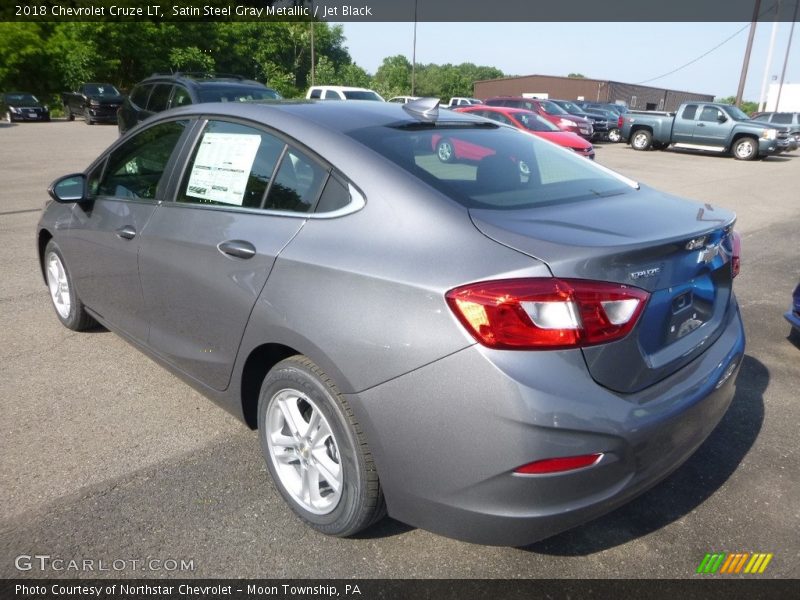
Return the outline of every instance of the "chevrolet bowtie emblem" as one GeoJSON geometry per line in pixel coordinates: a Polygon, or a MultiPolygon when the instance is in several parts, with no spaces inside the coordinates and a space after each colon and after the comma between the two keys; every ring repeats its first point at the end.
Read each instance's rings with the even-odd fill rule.
{"type": "Polygon", "coordinates": [[[709,263],[717,256],[720,254],[720,248],[719,244],[707,246],[701,251],[698,258],[698,262],[709,263]]]}

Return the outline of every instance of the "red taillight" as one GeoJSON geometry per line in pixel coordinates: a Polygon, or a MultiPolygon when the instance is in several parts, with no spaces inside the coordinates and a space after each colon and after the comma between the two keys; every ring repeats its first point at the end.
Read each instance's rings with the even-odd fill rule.
{"type": "Polygon", "coordinates": [[[732,248],[731,263],[732,277],[736,277],[740,272],[741,239],[740,233],[733,231],[731,233],[731,242],[732,248]]]}
{"type": "Polygon", "coordinates": [[[553,458],[536,461],[522,466],[514,470],[514,473],[521,474],[546,474],[563,472],[588,467],[597,464],[604,454],[601,453],[568,457],[553,458]]]}
{"type": "Polygon", "coordinates": [[[617,125],[619,129],[622,129],[624,122],[624,120],[622,116],[621,115],[618,117],[618,121],[617,125]]]}
{"type": "Polygon", "coordinates": [[[490,348],[524,350],[573,348],[605,343],[620,339],[630,332],[640,315],[649,296],[646,291],[619,284],[584,280],[547,278],[537,279],[532,278],[489,281],[462,286],[446,293],[446,300],[456,316],[478,342],[490,348]]]}

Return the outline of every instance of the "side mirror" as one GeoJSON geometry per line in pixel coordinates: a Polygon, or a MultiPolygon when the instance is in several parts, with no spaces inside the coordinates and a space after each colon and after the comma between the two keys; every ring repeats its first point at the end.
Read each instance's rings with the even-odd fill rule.
{"type": "Polygon", "coordinates": [[[87,188],[87,182],[85,174],[72,174],[60,178],[54,181],[48,189],[48,193],[56,202],[67,203],[82,202],[88,199],[87,188]]]}
{"type": "Polygon", "coordinates": [[[720,113],[717,118],[717,119],[719,123],[723,123],[727,121],[728,119],[725,115],[720,113]]]}

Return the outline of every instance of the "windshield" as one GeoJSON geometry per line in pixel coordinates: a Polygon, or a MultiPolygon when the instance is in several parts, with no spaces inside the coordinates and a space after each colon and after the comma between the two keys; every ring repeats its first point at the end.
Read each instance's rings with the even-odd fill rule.
{"type": "Polygon", "coordinates": [[[6,103],[13,105],[17,105],[26,104],[33,105],[40,104],[37,98],[31,94],[6,94],[6,103]]]}
{"type": "Polygon", "coordinates": [[[481,121],[472,123],[456,122],[440,122],[433,124],[416,123],[394,127],[372,126],[352,131],[347,134],[465,207],[502,210],[521,210],[543,205],[585,200],[596,200],[601,197],[631,192],[633,188],[620,178],[571,151],[552,144],[526,132],[481,121]]]}
{"type": "Polygon", "coordinates": [[[373,91],[366,91],[343,91],[345,98],[349,100],[361,100],[380,101],[384,101],[377,93],[373,91]]]}
{"type": "Polygon", "coordinates": [[[217,88],[206,88],[199,91],[200,102],[242,102],[264,100],[278,100],[282,98],[276,91],[266,88],[261,88],[250,86],[238,86],[233,85],[217,88]]]}
{"type": "Polygon", "coordinates": [[[119,96],[120,92],[113,85],[107,84],[87,84],[84,89],[86,95],[101,96],[119,96]]]}
{"type": "Polygon", "coordinates": [[[527,129],[533,131],[561,131],[558,127],[533,112],[519,112],[512,115],[527,129]]]}
{"type": "Polygon", "coordinates": [[[736,106],[725,106],[725,109],[732,118],[737,121],[750,120],[749,116],[736,106]]]}
{"type": "Polygon", "coordinates": [[[553,115],[564,115],[569,114],[557,104],[551,101],[544,100],[540,101],[542,109],[547,113],[553,115]]]}
{"type": "Polygon", "coordinates": [[[560,102],[560,106],[570,113],[578,115],[582,115],[585,114],[585,111],[575,104],[568,101],[560,102]]]}

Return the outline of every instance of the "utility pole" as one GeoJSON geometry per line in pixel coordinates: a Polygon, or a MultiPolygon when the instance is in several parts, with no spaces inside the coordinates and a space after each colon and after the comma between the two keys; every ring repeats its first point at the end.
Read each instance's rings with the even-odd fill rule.
{"type": "Polygon", "coordinates": [[[314,17],[312,15],[310,25],[310,47],[311,69],[311,86],[315,86],[315,41],[314,37],[315,27],[314,17]]]}
{"type": "Polygon", "coordinates": [[[775,110],[778,111],[781,93],[784,82],[787,66],[793,35],[795,23],[797,19],[798,9],[800,5],[800,0],[796,0],[789,37],[787,44],[786,53],[777,95],[775,110]]]}
{"type": "Polygon", "coordinates": [[[750,58],[759,13],[761,0],[755,0],[754,11],[749,33],[747,45],[740,78],[738,89],[735,101],[735,104],[738,108],[741,104],[750,58]]]}
{"type": "Polygon", "coordinates": [[[414,21],[413,36],[412,59],[411,87],[411,96],[415,96],[415,79],[416,57],[416,48],[417,26],[417,6],[418,0],[414,0],[414,21]]]}

